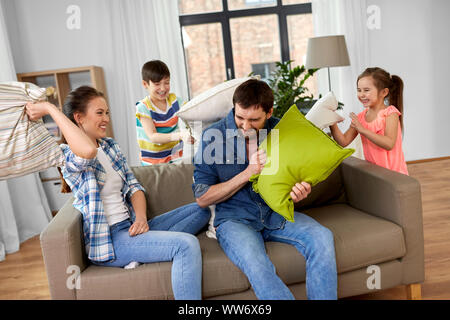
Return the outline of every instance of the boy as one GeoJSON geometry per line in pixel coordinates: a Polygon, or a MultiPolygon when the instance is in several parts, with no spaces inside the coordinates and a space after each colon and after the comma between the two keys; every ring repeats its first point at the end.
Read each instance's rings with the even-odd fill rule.
{"type": "Polygon", "coordinates": [[[142,83],[149,95],[142,100],[136,103],[136,114],[137,138],[140,149],[140,157],[142,165],[148,165],[160,163],[168,163],[181,158],[183,153],[183,141],[192,144],[195,140],[186,132],[180,132],[178,129],[178,117],[174,114],[180,109],[180,103],[174,93],[170,93],[170,72],[167,66],[164,62],[157,60],[153,60],[144,64],[142,68],[142,83]]]}

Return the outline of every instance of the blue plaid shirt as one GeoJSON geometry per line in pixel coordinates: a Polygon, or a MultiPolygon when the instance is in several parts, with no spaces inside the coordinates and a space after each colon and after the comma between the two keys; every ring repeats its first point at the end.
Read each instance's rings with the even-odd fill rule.
{"type": "MultiPolygon", "coordinates": [[[[249,163],[245,150],[245,139],[238,135],[238,129],[235,122],[234,107],[226,117],[212,125],[203,131],[202,135],[201,144],[195,156],[194,182],[192,186],[194,192],[194,196],[198,198],[205,194],[211,186],[228,181],[246,169],[249,163]],[[209,160],[203,158],[207,155],[213,158],[214,162],[208,164],[209,160]]],[[[264,228],[272,230],[284,228],[286,219],[272,210],[264,201],[259,194],[255,193],[252,187],[252,183],[248,182],[247,184],[226,200],[216,204],[215,213],[214,227],[218,227],[220,224],[229,220],[234,220],[249,226],[256,231],[262,231],[264,228]]],[[[272,116],[266,123],[265,128],[269,133],[280,120],[272,116]]]]}
{"type": "MultiPolygon", "coordinates": [[[[85,246],[88,258],[93,261],[109,261],[115,258],[113,246],[110,234],[110,229],[105,215],[102,201],[100,197],[100,193],[105,183],[106,171],[100,163],[97,158],[89,159],[83,159],[74,154],[67,144],[62,144],[61,147],[65,157],[65,163],[62,169],[63,176],[65,180],[70,187],[75,198],[73,206],[82,213],[83,219],[83,229],[85,246]]],[[[113,167],[122,178],[124,182],[121,191],[126,205],[133,221],[135,220],[135,214],[131,204],[131,197],[136,191],[140,190],[144,191],[143,187],[141,186],[128,166],[125,158],[121,152],[117,143],[112,138],[99,139],[99,144],[111,161],[113,167]]]]}

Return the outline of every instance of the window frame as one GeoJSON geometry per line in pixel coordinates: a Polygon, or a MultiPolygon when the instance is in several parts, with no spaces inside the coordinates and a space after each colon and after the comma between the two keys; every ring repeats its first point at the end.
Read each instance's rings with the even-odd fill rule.
{"type": "MultiPolygon", "coordinates": [[[[262,15],[276,14],[278,16],[281,56],[282,62],[290,61],[289,38],[287,20],[287,15],[312,14],[312,2],[296,4],[287,4],[283,5],[282,0],[276,0],[276,6],[272,6],[232,10],[228,10],[228,0],[222,0],[222,11],[193,14],[179,14],[180,32],[183,27],[188,26],[213,23],[220,23],[222,28],[222,33],[225,61],[227,81],[235,78],[235,73],[230,26],[230,19],[236,18],[251,17],[262,15]]],[[[184,50],[184,42],[183,47],[184,50]]]]}

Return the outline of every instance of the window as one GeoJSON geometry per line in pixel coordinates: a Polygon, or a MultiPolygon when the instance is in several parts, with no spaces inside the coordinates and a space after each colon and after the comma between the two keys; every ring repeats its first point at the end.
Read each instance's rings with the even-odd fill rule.
{"type": "MultiPolygon", "coordinates": [[[[275,62],[293,60],[293,66],[304,64],[304,58],[306,51],[307,39],[313,36],[312,10],[310,0],[182,0],[178,0],[186,64],[189,82],[190,99],[225,80],[247,76],[251,73],[261,75],[261,79],[267,79],[275,68],[275,62]]],[[[308,79],[307,84],[312,93],[316,96],[315,79],[308,79]]]]}

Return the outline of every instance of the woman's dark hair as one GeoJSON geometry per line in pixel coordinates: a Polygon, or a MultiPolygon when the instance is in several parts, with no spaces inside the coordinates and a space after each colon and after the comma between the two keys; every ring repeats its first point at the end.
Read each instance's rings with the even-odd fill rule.
{"type": "Polygon", "coordinates": [[[153,60],[145,63],[142,68],[142,80],[147,81],[145,82],[151,81],[155,83],[158,82],[167,77],[170,77],[170,73],[169,69],[165,63],[159,60],[153,60]]]}
{"type": "MultiPolygon", "coordinates": [[[[104,94],[92,87],[88,86],[81,86],[74,90],[69,93],[66,98],[62,108],[62,112],[75,124],[78,126],[73,115],[77,113],[85,114],[88,103],[93,99],[97,97],[105,98],[104,94]]],[[[58,168],[61,178],[61,184],[62,182],[61,191],[63,193],[69,193],[72,191],[64,179],[61,171],[59,167],[58,168]]],[[[63,136],[62,143],[67,143],[63,136]]]]}
{"type": "Polygon", "coordinates": [[[262,108],[264,112],[269,113],[273,106],[274,100],[274,96],[272,90],[266,82],[260,80],[254,79],[250,79],[238,86],[235,91],[233,97],[233,103],[234,107],[237,103],[243,108],[246,109],[252,106],[257,106],[262,108]]]}
{"type": "Polygon", "coordinates": [[[391,76],[388,72],[381,68],[375,67],[371,68],[368,68],[358,77],[357,84],[361,78],[370,76],[374,79],[374,83],[378,90],[382,90],[388,87],[389,91],[387,96],[389,104],[395,106],[402,114],[399,118],[401,127],[403,131],[403,91],[404,85],[402,80],[399,76],[395,75],[391,76]]]}

